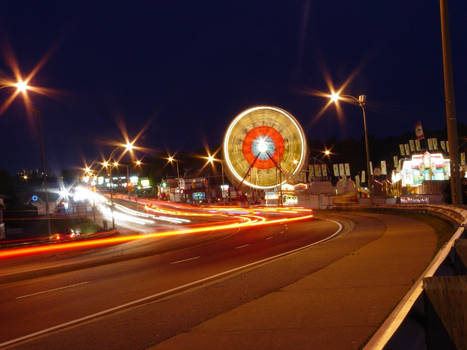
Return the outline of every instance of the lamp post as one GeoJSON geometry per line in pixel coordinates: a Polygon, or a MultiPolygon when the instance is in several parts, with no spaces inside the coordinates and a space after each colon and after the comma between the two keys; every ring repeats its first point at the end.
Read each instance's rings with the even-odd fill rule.
{"type": "MultiPolygon", "coordinates": [[[[129,201],[131,199],[130,190],[129,183],[130,185],[130,179],[129,172],[130,164],[123,164],[116,162],[116,167],[121,166],[126,168],[126,174],[127,192],[128,197],[129,201]]],[[[140,162],[139,160],[135,162],[136,166],[142,167],[141,166],[141,160],[140,162]]]]}
{"type": "Polygon", "coordinates": [[[179,172],[179,161],[174,158],[173,156],[169,155],[169,157],[167,159],[169,163],[173,164],[175,162],[176,164],[177,178],[178,184],[179,182],[180,177],[179,172]]]}
{"type": "Polygon", "coordinates": [[[129,200],[131,199],[130,195],[129,182],[129,165],[125,164],[122,164],[118,162],[115,162],[114,165],[116,167],[121,166],[126,168],[126,181],[127,195],[129,200]]]}
{"type": "MultiPolygon", "coordinates": [[[[219,162],[221,165],[221,176],[222,186],[223,186],[225,182],[224,175],[224,171],[223,162],[221,159],[217,159],[212,155],[209,154],[206,158],[207,162],[208,162],[212,165],[214,165],[214,162],[219,162]]],[[[224,202],[225,200],[225,199],[223,195],[223,187],[221,187],[221,192],[223,200],[224,202]]]]}
{"type": "Polygon", "coordinates": [[[41,114],[39,110],[35,110],[34,113],[37,117],[38,125],[40,140],[40,144],[41,158],[43,177],[43,183],[45,192],[46,208],[47,225],[48,229],[48,235],[51,236],[51,224],[49,212],[48,188],[47,179],[46,160],[43,133],[42,121],[41,114]]]}
{"type": "Polygon", "coordinates": [[[112,164],[109,163],[109,161],[105,160],[102,164],[105,169],[108,170],[108,173],[110,177],[110,193],[111,205],[112,225],[112,229],[115,230],[114,210],[113,193],[113,181],[112,168],[112,164]]]}
{"type": "MultiPolygon", "coordinates": [[[[182,196],[180,192],[180,181],[179,164],[179,160],[175,159],[173,155],[169,155],[167,159],[170,164],[173,165],[174,161],[176,166],[177,180],[177,188],[179,192],[180,196],[179,198],[180,202],[182,200],[182,196]]],[[[176,198],[175,196],[175,201],[177,201],[176,198]]]]}
{"type": "Polygon", "coordinates": [[[330,97],[331,102],[338,103],[336,102],[340,100],[349,101],[360,106],[362,111],[364,130],[364,135],[366,158],[366,169],[368,181],[368,185],[370,194],[370,200],[373,204],[373,176],[370,172],[370,156],[368,138],[367,132],[366,109],[366,95],[359,95],[359,98],[349,95],[341,95],[337,92],[333,92],[329,97],[330,97]]]}
{"type": "MultiPolygon", "coordinates": [[[[114,153],[118,150],[123,147],[125,150],[125,152],[131,152],[135,149],[134,142],[127,141],[127,142],[123,144],[119,144],[116,148],[114,148],[110,154],[108,159],[109,160],[104,163],[112,162],[114,159],[113,165],[115,167],[121,166],[126,167],[126,177],[127,189],[128,199],[130,199],[130,192],[128,184],[129,184],[129,165],[123,164],[119,164],[119,160],[123,157],[124,153],[120,154],[122,155],[116,159],[113,158],[114,153]]],[[[138,161],[140,166],[141,162],[142,161],[138,161]]]]}
{"type": "MultiPolygon", "coordinates": [[[[14,69],[17,80],[16,82],[8,82],[0,87],[0,89],[11,87],[16,88],[16,92],[7,100],[0,110],[1,114],[8,107],[18,94],[22,93],[24,102],[25,102],[26,110],[30,112],[30,111],[37,116],[40,139],[41,159],[43,175],[44,176],[43,183],[45,191],[47,224],[49,236],[51,233],[51,227],[48,198],[47,177],[45,150],[43,135],[43,130],[41,117],[39,111],[31,109],[31,101],[27,95],[28,90],[36,91],[40,92],[41,88],[32,86],[28,84],[41,67],[38,64],[25,80],[22,79],[15,62],[16,69],[14,69]]],[[[46,61],[40,61],[43,63],[46,61]]]]}
{"type": "MultiPolygon", "coordinates": [[[[138,168],[139,168],[138,173],[139,176],[138,177],[139,182],[141,182],[141,173],[142,161],[137,159],[135,163],[138,168]]],[[[136,187],[136,192],[134,189],[135,198],[135,202],[137,203],[138,197],[138,187],[136,187]]],[[[137,208],[137,204],[136,205],[137,208]]]]}
{"type": "MultiPolygon", "coordinates": [[[[41,163],[42,167],[43,179],[43,184],[45,192],[46,210],[48,233],[49,237],[51,234],[51,223],[50,219],[48,195],[47,172],[46,166],[45,147],[44,142],[42,121],[41,114],[39,110],[33,110],[33,114],[37,117],[38,128],[40,140],[41,163]]],[[[11,87],[15,87],[17,90],[17,94],[22,93],[26,100],[27,91],[32,88],[28,85],[28,81],[19,80],[15,83],[10,85],[3,86],[2,88],[11,87]]]]}

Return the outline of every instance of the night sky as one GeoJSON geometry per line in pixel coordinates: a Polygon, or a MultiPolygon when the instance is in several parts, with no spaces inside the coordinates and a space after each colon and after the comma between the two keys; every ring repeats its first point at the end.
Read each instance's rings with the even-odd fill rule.
{"type": "MultiPolygon", "coordinates": [[[[332,107],[318,121],[314,118],[327,100],[308,93],[313,90],[328,91],[324,76],[327,71],[337,88],[357,69],[358,73],[344,92],[351,95],[367,94],[369,102],[368,119],[369,133],[381,137],[401,134],[413,130],[414,122],[421,120],[425,129],[443,129],[445,125],[439,6],[437,1],[416,0],[406,1],[350,1],[346,0],[310,1],[238,1],[111,1],[107,2],[63,1],[3,1],[0,17],[0,45],[5,48],[7,42],[12,47],[23,74],[27,75],[46,53],[53,48],[50,58],[30,84],[58,90],[51,97],[30,93],[35,108],[41,109],[44,125],[48,167],[53,170],[82,165],[82,156],[89,160],[98,157],[98,150],[109,151],[100,141],[122,139],[116,120],[125,120],[130,136],[134,136],[148,121],[153,120],[139,144],[158,150],[193,151],[201,149],[204,139],[212,149],[221,143],[224,131],[233,117],[247,107],[260,104],[271,104],[288,110],[299,120],[310,138],[325,140],[330,137],[362,138],[361,110],[351,105],[344,106],[344,116],[341,121],[332,107]]],[[[39,140],[35,125],[26,116],[22,99],[18,98],[0,118],[0,167],[12,171],[40,168],[39,140]]],[[[450,19],[458,122],[467,123],[467,39],[467,2],[451,0],[450,19]]],[[[13,75],[2,56],[0,60],[0,74],[11,79],[13,75]]],[[[13,90],[1,89],[0,104],[7,99],[13,90]]]]}

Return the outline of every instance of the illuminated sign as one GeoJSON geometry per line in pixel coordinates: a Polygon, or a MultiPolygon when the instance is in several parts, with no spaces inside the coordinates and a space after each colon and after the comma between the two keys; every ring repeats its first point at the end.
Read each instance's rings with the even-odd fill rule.
{"type": "Polygon", "coordinates": [[[152,187],[150,185],[150,183],[149,179],[142,179],[141,182],[141,186],[144,188],[152,187]]]}
{"type": "Polygon", "coordinates": [[[411,160],[405,160],[402,169],[402,185],[404,186],[408,185],[415,186],[421,185],[426,180],[435,180],[437,181],[448,180],[450,176],[449,159],[445,159],[441,153],[430,154],[428,151],[423,154],[412,155],[411,160]]]}
{"type": "Polygon", "coordinates": [[[277,200],[278,198],[278,194],[275,192],[266,192],[265,195],[265,200],[277,200]]]}
{"type": "Polygon", "coordinates": [[[285,183],[285,184],[282,185],[282,190],[285,191],[294,191],[294,186],[290,184],[285,183]]]}
{"type": "Polygon", "coordinates": [[[285,195],[283,204],[288,205],[297,205],[298,201],[298,200],[297,196],[289,195],[285,195]]]}
{"type": "Polygon", "coordinates": [[[195,192],[192,194],[193,200],[198,201],[198,200],[200,201],[204,200],[205,196],[205,193],[203,192],[195,192]]]}

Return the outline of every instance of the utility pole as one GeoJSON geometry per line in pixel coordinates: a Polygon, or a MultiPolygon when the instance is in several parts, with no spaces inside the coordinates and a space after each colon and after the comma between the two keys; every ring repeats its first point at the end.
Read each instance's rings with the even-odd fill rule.
{"type": "Polygon", "coordinates": [[[110,166],[110,190],[111,206],[112,224],[112,229],[115,230],[115,226],[114,211],[113,191],[113,182],[112,167],[112,163],[110,166]]]}
{"type": "Polygon", "coordinates": [[[373,199],[374,191],[373,189],[374,185],[373,176],[370,171],[371,171],[370,166],[370,155],[368,137],[367,127],[366,114],[366,95],[359,95],[358,99],[358,103],[361,108],[363,117],[364,129],[364,140],[365,144],[366,162],[366,167],[368,183],[368,187],[370,195],[370,203],[373,204],[374,198],[373,199]]]}
{"type": "Polygon", "coordinates": [[[45,192],[46,209],[46,213],[48,230],[48,235],[51,236],[51,225],[49,207],[48,193],[47,174],[46,166],[45,149],[43,133],[42,121],[41,114],[39,110],[35,110],[34,113],[37,118],[39,131],[40,141],[41,161],[42,165],[43,179],[43,184],[45,192]]]}
{"type": "Polygon", "coordinates": [[[458,135],[455,108],[455,102],[453,76],[450,37],[448,13],[448,0],[440,0],[441,37],[442,41],[443,64],[444,78],[445,101],[446,109],[447,134],[449,143],[450,163],[450,181],[452,204],[459,205],[463,202],[460,179],[459,156],[458,135]]]}

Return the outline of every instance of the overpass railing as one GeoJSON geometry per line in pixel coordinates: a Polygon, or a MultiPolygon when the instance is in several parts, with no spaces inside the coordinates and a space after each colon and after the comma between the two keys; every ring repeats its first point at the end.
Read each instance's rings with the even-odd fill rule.
{"type": "Polygon", "coordinates": [[[467,210],[447,205],[382,205],[375,208],[382,210],[413,212],[419,212],[437,216],[459,225],[452,237],[442,247],[437,253],[429,265],[367,343],[363,349],[462,349],[467,349],[467,239],[462,238],[464,234],[464,229],[467,224],[467,210]]]}

